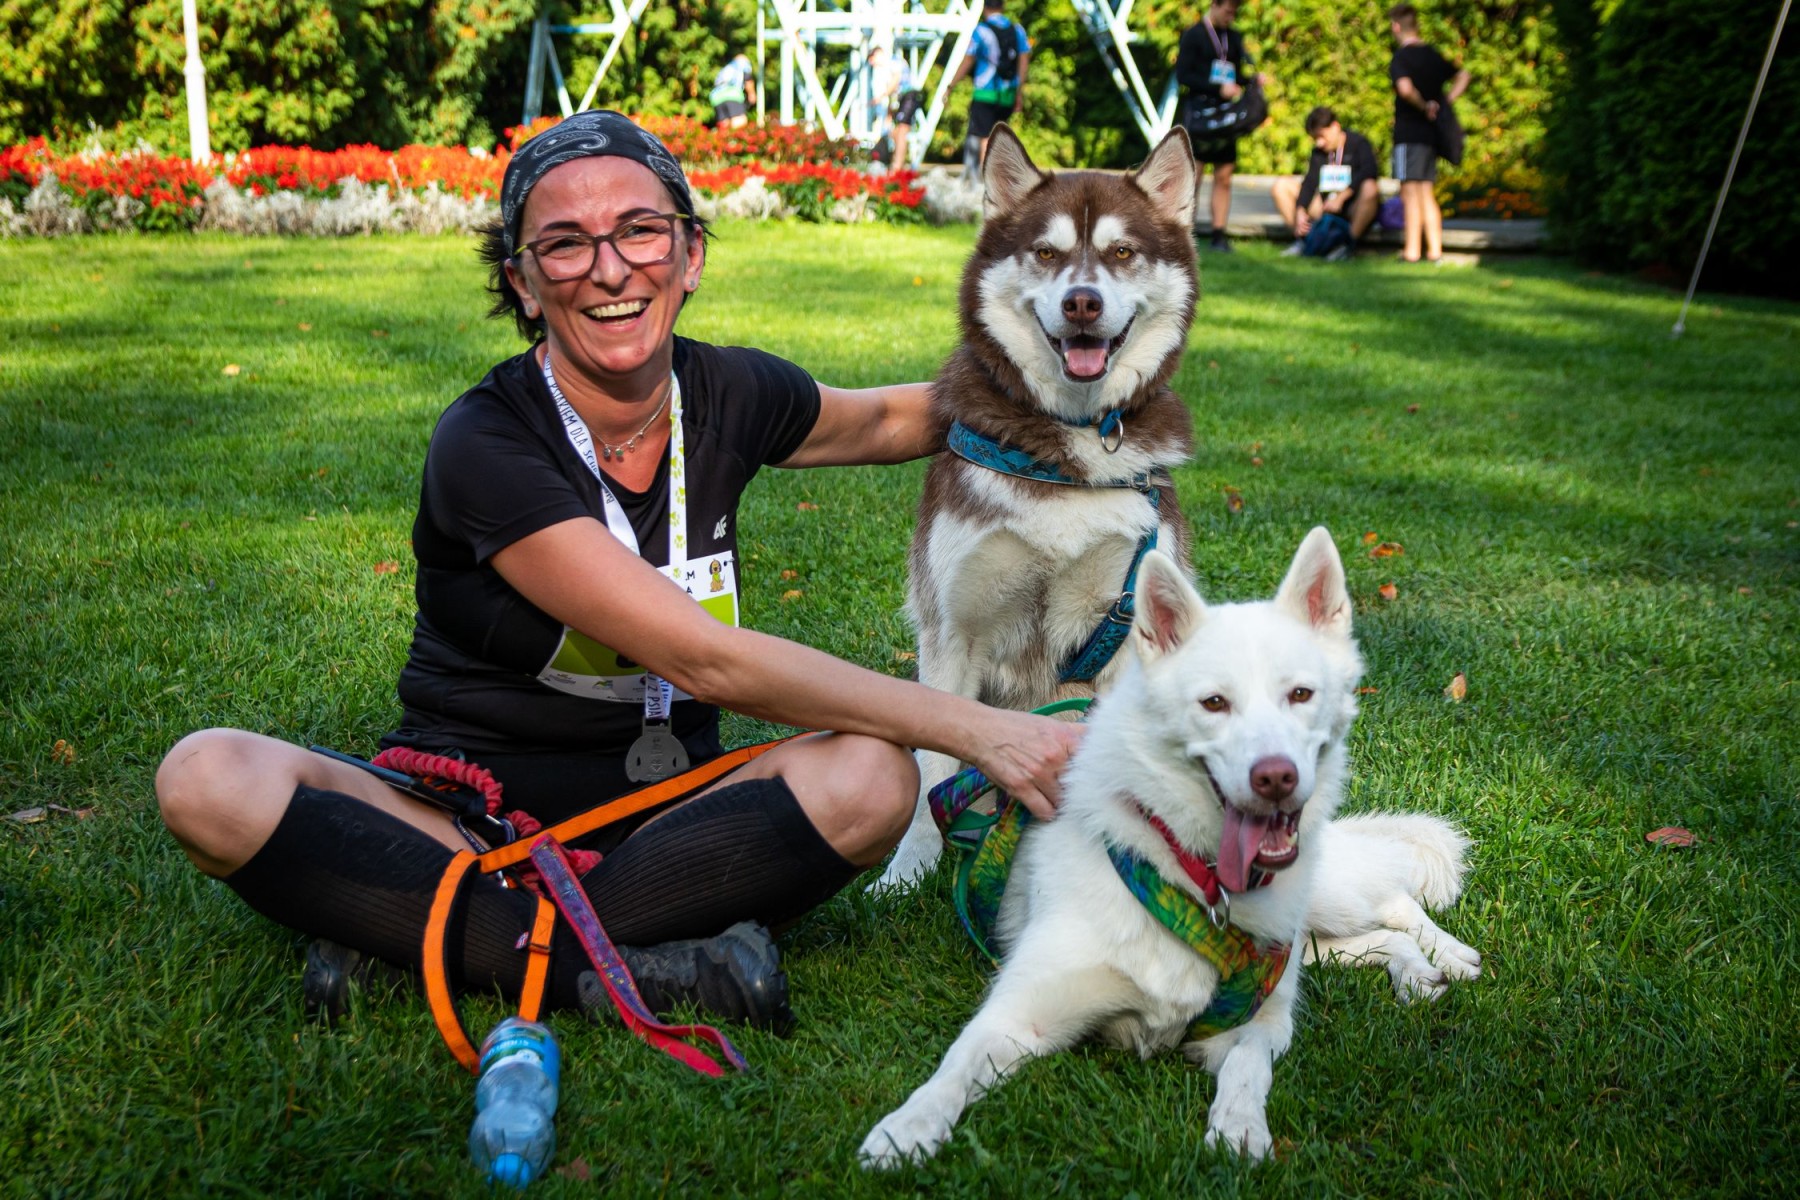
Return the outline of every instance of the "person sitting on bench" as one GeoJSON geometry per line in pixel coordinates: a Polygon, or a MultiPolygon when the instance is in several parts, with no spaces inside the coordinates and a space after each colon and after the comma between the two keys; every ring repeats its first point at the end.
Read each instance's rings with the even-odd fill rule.
{"type": "Polygon", "coordinates": [[[1283,252],[1289,256],[1304,253],[1304,241],[1315,223],[1327,214],[1337,215],[1349,223],[1350,242],[1337,257],[1347,259],[1379,213],[1380,201],[1377,160],[1371,142],[1362,135],[1344,128],[1331,108],[1321,105],[1310,111],[1304,126],[1314,145],[1305,175],[1278,179],[1271,187],[1271,195],[1285,223],[1294,231],[1296,241],[1283,252]]]}

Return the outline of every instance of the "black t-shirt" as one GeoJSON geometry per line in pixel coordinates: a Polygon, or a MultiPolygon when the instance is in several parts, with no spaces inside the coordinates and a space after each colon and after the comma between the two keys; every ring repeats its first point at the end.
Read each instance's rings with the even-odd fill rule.
{"type": "MultiPolygon", "coordinates": [[[[1345,141],[1341,163],[1351,168],[1351,190],[1360,187],[1364,180],[1379,178],[1379,169],[1372,145],[1367,138],[1354,131],[1345,130],[1345,141]]],[[[1298,206],[1304,210],[1311,202],[1319,188],[1322,168],[1332,161],[1333,156],[1315,147],[1309,158],[1308,167],[1299,191],[1298,206]]]]}
{"type": "MultiPolygon", "coordinates": [[[[563,625],[517,593],[488,562],[496,552],[534,532],[575,517],[605,518],[599,485],[565,433],[534,352],[527,352],[500,364],[442,414],[429,446],[413,540],[417,566],[415,635],[398,687],[405,716],[388,743],[479,752],[567,750],[625,753],[641,730],[642,705],[569,695],[537,680],[562,641],[563,625]]],[[[765,352],[675,339],[673,362],[682,395],[689,559],[736,551],[738,498],[760,467],[788,459],[809,435],[820,411],[816,384],[803,369],[765,352]]],[[[607,480],[636,533],[642,558],[656,567],[668,565],[668,470],[667,454],[647,492],[635,493],[607,480]]],[[[704,736],[718,721],[715,706],[678,699],[670,716],[678,737],[704,736]]]]}
{"type": "Polygon", "coordinates": [[[1194,98],[1203,102],[1219,103],[1224,101],[1219,85],[1210,82],[1212,64],[1220,56],[1212,36],[1217,36],[1227,47],[1225,58],[1234,66],[1237,84],[1244,87],[1255,64],[1246,51],[1242,35],[1234,28],[1214,29],[1211,36],[1203,20],[1182,33],[1179,43],[1175,71],[1176,80],[1194,98]]]}
{"type": "MultiPolygon", "coordinates": [[[[1397,48],[1390,64],[1390,80],[1396,84],[1400,78],[1410,78],[1425,101],[1441,101],[1446,84],[1455,77],[1459,69],[1447,61],[1435,48],[1421,42],[1397,48]]],[[[1422,111],[1401,98],[1396,88],[1395,100],[1394,145],[1413,144],[1435,145],[1437,140],[1435,123],[1422,111]]]]}

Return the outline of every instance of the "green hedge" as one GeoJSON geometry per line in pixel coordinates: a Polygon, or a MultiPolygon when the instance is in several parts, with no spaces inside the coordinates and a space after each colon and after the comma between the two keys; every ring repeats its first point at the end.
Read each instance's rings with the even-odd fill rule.
{"type": "MultiPolygon", "coordinates": [[[[356,141],[490,143],[519,113],[532,0],[199,0],[215,147],[222,150],[275,141],[333,147],[356,141]]],[[[115,144],[141,137],[168,151],[186,147],[180,0],[0,0],[0,143],[49,132],[76,138],[95,125],[115,144]]],[[[1271,93],[1272,123],[1244,142],[1240,163],[1246,173],[1299,170],[1308,148],[1300,120],[1315,103],[1330,103],[1385,151],[1391,122],[1385,0],[1349,7],[1336,0],[1247,2],[1239,21],[1263,69],[1277,78],[1271,93]]],[[[1465,167],[1447,177],[1450,190],[1532,186],[1548,91],[1562,67],[1545,0],[1505,4],[1446,0],[1423,13],[1425,35],[1471,69],[1477,82],[1461,109],[1471,142],[1465,167]]],[[[1020,129],[1032,153],[1048,164],[1126,166],[1144,157],[1146,147],[1068,0],[1030,0],[1009,7],[1037,43],[1020,129]]],[[[654,0],[600,90],[599,101],[638,111],[705,118],[711,75],[732,51],[754,51],[756,0],[654,0]]],[[[1133,9],[1134,55],[1153,95],[1160,96],[1181,32],[1199,20],[1204,4],[1143,0],[1133,9]]],[[[604,46],[601,38],[562,39],[571,89],[584,88],[604,46]]],[[[955,93],[932,152],[956,160],[970,95],[966,84],[955,93]]],[[[592,1],[552,6],[559,19],[599,6],[592,1]]]]}
{"type": "MultiPolygon", "coordinates": [[[[1545,149],[1553,181],[1551,232],[1564,249],[1610,269],[1642,269],[1683,284],[1695,263],[1780,7],[1780,0],[1714,0],[1702,9],[1674,0],[1560,0],[1561,20],[1568,37],[1570,70],[1545,149]]],[[[1800,294],[1790,263],[1800,259],[1800,237],[1791,214],[1800,188],[1800,158],[1791,145],[1800,117],[1800,56],[1791,45],[1800,35],[1791,25],[1773,63],[1708,260],[1705,280],[1714,286],[1752,287],[1800,294]]]]}
{"type": "MultiPolygon", "coordinates": [[[[407,142],[494,144],[501,128],[516,121],[533,0],[198,0],[201,52],[206,67],[211,138],[216,151],[273,143],[310,144],[328,149],[361,141],[396,147],[407,142]],[[489,103],[503,93],[507,104],[489,103]]],[[[0,0],[0,144],[45,134],[75,140],[94,130],[105,144],[119,148],[141,139],[166,152],[187,149],[182,0],[0,0]]]]}

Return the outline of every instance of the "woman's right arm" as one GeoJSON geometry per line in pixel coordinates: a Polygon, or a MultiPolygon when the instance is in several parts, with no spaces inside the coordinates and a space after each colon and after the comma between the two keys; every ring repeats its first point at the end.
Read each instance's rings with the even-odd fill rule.
{"type": "Polygon", "coordinates": [[[1060,798],[1059,776],[1081,736],[1081,727],[1033,715],[992,708],[962,697],[870,671],[795,642],[723,624],[704,612],[681,588],[614,539],[598,521],[586,516],[550,525],[494,553],[490,562],[511,586],[552,617],[644,665],[698,699],[746,715],[804,728],[866,734],[901,745],[939,751],[975,764],[1040,817],[1050,816],[1060,798]]]}

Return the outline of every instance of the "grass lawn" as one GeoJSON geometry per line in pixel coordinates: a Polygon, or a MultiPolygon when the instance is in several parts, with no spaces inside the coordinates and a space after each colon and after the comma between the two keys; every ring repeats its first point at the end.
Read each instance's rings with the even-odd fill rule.
{"type": "MultiPolygon", "coordinates": [[[[924,1079],[981,996],[985,973],[955,927],[945,875],[903,900],[840,896],[784,939],[802,1028],[789,1041],[744,1034],[751,1074],[706,1082],[615,1029],[558,1017],[566,1062],[557,1162],[586,1168],[533,1186],[533,1194],[1083,1196],[1792,1194],[1800,1188],[1800,1088],[1795,1047],[1800,759],[1800,307],[1703,296],[1683,341],[1667,338],[1679,297],[1537,260],[1433,271],[1368,260],[1337,271],[1252,248],[1204,263],[1204,302],[1176,388],[1193,408],[1200,450],[1178,477],[1204,594],[1222,599],[1267,595],[1308,527],[1328,524],[1347,562],[1368,673],[1349,809],[1420,808],[1454,817],[1477,841],[1468,893],[1441,923],[1486,954],[1486,975],[1433,1006],[1400,1007],[1381,971],[1313,970],[1293,1051],[1276,1066],[1269,1113],[1278,1159],[1249,1169],[1200,1145],[1212,1080],[1181,1062],[1089,1049],[1031,1066],[976,1108],[937,1161],[886,1179],[860,1173],[853,1152],[870,1125],[924,1079]],[[1695,849],[1651,848],[1643,834],[1665,824],[1693,830],[1695,849]],[[1405,552],[1372,560],[1367,533],[1405,552]]],[[[336,1031],[303,1020],[298,982],[301,944],[190,868],[156,820],[151,772],[180,734],[218,723],[366,751],[398,715],[392,687],[411,632],[410,530],[423,451],[436,413],[518,343],[485,309],[471,243],[458,240],[293,241],[123,237],[0,245],[0,664],[0,812],[62,805],[37,824],[0,821],[0,1194],[483,1195],[463,1150],[473,1097],[416,996],[364,1000],[336,1031]]],[[[726,226],[684,332],[763,346],[840,385],[927,377],[952,344],[954,291],[969,231],[726,226]]],[[[763,474],[743,513],[748,622],[904,674],[903,563],[922,467],[763,474]]],[[[478,1033],[504,1010],[478,999],[464,1013],[478,1033]]]]}

